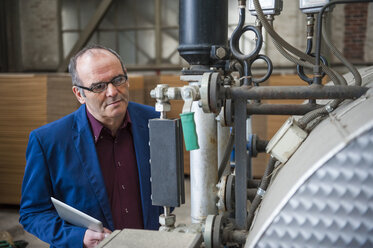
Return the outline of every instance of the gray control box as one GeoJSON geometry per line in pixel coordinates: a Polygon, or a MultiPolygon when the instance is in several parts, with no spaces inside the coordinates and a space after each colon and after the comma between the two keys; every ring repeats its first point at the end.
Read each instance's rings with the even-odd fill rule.
{"type": "Polygon", "coordinates": [[[183,139],[180,119],[171,120],[167,119],[153,119],[149,121],[149,123],[151,168],[152,204],[159,206],[178,207],[185,202],[184,175],[183,150],[183,139]]]}
{"type": "MultiPolygon", "coordinates": [[[[259,0],[260,5],[263,11],[264,15],[279,15],[281,12],[283,8],[283,0],[259,0]]],[[[249,10],[251,15],[257,16],[253,0],[249,0],[249,10]]]]}
{"type": "MultiPolygon", "coordinates": [[[[314,13],[318,13],[324,6],[330,2],[330,0],[300,0],[299,3],[299,7],[303,13],[308,14],[314,13]]],[[[328,10],[329,9],[325,10],[328,11],[328,10]]]]}

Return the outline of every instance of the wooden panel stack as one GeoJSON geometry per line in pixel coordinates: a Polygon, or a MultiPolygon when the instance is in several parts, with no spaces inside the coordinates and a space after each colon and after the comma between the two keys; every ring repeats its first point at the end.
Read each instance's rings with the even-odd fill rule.
{"type": "Polygon", "coordinates": [[[145,99],[144,80],[144,76],[140,75],[129,75],[129,79],[130,85],[129,90],[130,88],[130,101],[131,101],[143,104],[145,103],[145,99]]]}
{"type": "Polygon", "coordinates": [[[0,113],[1,113],[0,126],[0,204],[19,204],[21,195],[21,186],[24,172],[25,162],[25,154],[30,131],[75,110],[79,105],[72,93],[71,88],[71,79],[67,74],[55,75],[50,75],[42,74],[38,75],[32,74],[0,74],[0,83],[1,87],[0,96],[0,113]]]}

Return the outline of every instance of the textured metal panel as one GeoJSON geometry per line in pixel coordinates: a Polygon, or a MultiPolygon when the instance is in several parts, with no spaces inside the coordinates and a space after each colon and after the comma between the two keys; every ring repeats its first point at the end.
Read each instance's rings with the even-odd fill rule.
{"type": "Polygon", "coordinates": [[[373,128],[363,135],[357,138],[316,171],[297,191],[277,216],[258,242],[255,247],[265,248],[276,247],[373,247],[373,128]]]}

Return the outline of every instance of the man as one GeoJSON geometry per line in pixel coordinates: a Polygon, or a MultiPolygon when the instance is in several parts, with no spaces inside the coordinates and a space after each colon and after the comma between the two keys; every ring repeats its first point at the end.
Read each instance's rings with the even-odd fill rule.
{"type": "Polygon", "coordinates": [[[151,205],[148,119],[159,117],[152,107],[129,102],[129,85],[127,72],[118,54],[110,49],[96,45],[84,49],[71,59],[69,69],[72,77],[74,94],[82,105],[78,110],[63,118],[39,128],[31,132],[26,154],[26,166],[22,189],[22,195],[20,211],[20,222],[27,231],[56,247],[94,247],[109,233],[114,229],[133,228],[158,229],[158,217],[163,209],[151,205]],[[70,225],[59,217],[50,199],[51,196],[101,221],[105,228],[105,233],[99,233],[91,230],[70,225]]]}

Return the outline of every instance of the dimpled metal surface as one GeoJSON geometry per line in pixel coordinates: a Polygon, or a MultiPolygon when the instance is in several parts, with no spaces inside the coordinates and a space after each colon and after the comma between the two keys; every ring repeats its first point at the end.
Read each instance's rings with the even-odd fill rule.
{"type": "Polygon", "coordinates": [[[279,213],[258,241],[255,246],[260,248],[295,247],[355,247],[373,247],[373,128],[355,139],[322,166],[302,185],[279,213]]]}

